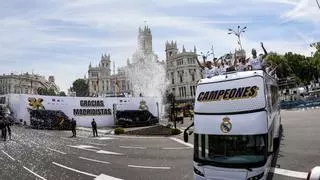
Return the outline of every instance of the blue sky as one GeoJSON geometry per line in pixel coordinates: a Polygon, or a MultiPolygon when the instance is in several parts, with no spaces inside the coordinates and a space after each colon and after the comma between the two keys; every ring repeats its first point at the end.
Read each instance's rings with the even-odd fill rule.
{"type": "Polygon", "coordinates": [[[165,56],[164,50],[166,41],[176,40],[180,50],[184,44],[187,50],[193,49],[195,44],[199,52],[209,50],[213,44],[217,57],[237,48],[236,37],[227,34],[227,28],[235,28],[239,25],[248,27],[242,38],[244,48],[249,52],[252,47],[261,52],[260,41],[263,41],[267,50],[282,53],[289,51],[310,55],[312,50],[307,44],[320,39],[320,11],[315,0],[241,0],[233,1],[227,0],[120,0],[74,0],[70,1],[60,0],[35,0],[29,1],[19,0],[3,1],[0,8],[0,42],[1,64],[0,69],[2,73],[10,73],[31,72],[56,76],[56,83],[66,92],[76,78],[82,78],[87,72],[89,63],[98,64],[102,53],[110,53],[112,61],[116,61],[116,67],[126,65],[126,59],[132,55],[136,49],[138,27],[145,25],[144,20],[151,27],[153,38],[153,49],[163,61],[165,56]]]}

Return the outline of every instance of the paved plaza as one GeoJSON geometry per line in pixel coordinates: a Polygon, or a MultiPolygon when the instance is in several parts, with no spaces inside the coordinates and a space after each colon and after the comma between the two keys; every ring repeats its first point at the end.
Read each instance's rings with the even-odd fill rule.
{"type": "MultiPolygon", "coordinates": [[[[13,135],[13,139],[6,142],[0,142],[0,159],[2,166],[0,169],[1,179],[107,179],[140,180],[193,179],[192,158],[193,147],[192,143],[193,139],[191,136],[189,143],[183,143],[183,138],[182,134],[174,137],[152,137],[120,136],[100,134],[100,137],[93,138],[91,132],[80,130],[77,133],[78,138],[70,138],[72,132],[66,131],[56,131],[36,130],[18,126],[12,127],[13,135]]],[[[269,179],[280,180],[294,180],[303,179],[311,168],[319,164],[320,154],[320,133],[318,129],[320,125],[319,117],[320,111],[316,110],[297,110],[293,111],[282,111],[282,118],[284,129],[284,135],[281,145],[276,165],[269,179]]],[[[187,119],[183,124],[178,124],[179,129],[184,129],[192,122],[187,119]]]]}

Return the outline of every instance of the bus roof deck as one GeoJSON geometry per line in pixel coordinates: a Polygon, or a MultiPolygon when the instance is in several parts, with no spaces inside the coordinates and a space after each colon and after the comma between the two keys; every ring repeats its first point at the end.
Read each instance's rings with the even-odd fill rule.
{"type": "Polygon", "coordinates": [[[260,76],[265,78],[272,79],[276,80],[276,78],[268,74],[262,70],[257,70],[253,71],[239,71],[227,72],[227,73],[222,75],[214,76],[211,78],[205,78],[200,80],[198,84],[203,84],[215,82],[219,82],[232,80],[244,78],[247,78],[256,76],[260,76]]]}

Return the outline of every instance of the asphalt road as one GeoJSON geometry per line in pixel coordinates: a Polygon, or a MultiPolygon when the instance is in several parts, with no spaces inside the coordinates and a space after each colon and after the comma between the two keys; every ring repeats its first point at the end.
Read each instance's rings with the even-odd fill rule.
{"type": "Polygon", "coordinates": [[[107,136],[93,138],[90,132],[78,131],[78,138],[69,138],[72,132],[60,131],[48,131],[28,129],[16,126],[12,128],[13,136],[11,141],[4,142],[0,142],[0,179],[50,179],[54,180],[61,179],[75,179],[79,180],[83,179],[106,179],[110,180],[114,178],[129,180],[192,179],[193,174],[192,167],[192,148],[183,145],[167,137],[147,138],[129,137],[107,136]]]}
{"type": "MultiPolygon", "coordinates": [[[[132,136],[128,137],[124,136],[102,136],[98,138],[93,138],[90,132],[82,131],[78,131],[78,138],[69,138],[72,132],[62,131],[48,131],[28,129],[17,126],[13,128],[13,139],[6,142],[0,142],[0,179],[69,179],[110,179],[115,178],[129,180],[186,179],[192,179],[193,175],[192,166],[192,151],[191,144],[184,144],[167,137],[143,138],[132,136]]],[[[320,111],[316,110],[303,111],[299,110],[297,111],[282,111],[282,122],[284,129],[284,136],[281,142],[280,151],[274,169],[274,173],[270,174],[270,180],[299,180],[304,179],[311,168],[320,164],[320,130],[319,132],[320,122],[319,117],[320,111]]],[[[179,128],[183,129],[191,122],[185,121],[184,125],[178,124],[179,128]]],[[[184,136],[180,135],[176,137],[182,140],[184,136]]],[[[191,135],[190,142],[192,143],[193,139],[191,135]]]]}

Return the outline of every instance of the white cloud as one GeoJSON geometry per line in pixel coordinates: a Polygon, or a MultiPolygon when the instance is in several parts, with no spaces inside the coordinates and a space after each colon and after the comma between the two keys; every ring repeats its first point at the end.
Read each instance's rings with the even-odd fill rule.
{"type": "MultiPolygon", "coordinates": [[[[60,0],[52,10],[37,10],[38,15],[33,17],[18,16],[0,19],[0,32],[2,36],[0,40],[0,52],[3,58],[1,62],[8,63],[0,68],[5,73],[10,68],[19,72],[24,68],[29,71],[34,70],[47,76],[54,74],[57,82],[63,90],[67,89],[76,78],[82,78],[87,72],[90,61],[94,65],[99,63],[101,53],[110,53],[112,60],[116,61],[117,67],[125,65],[127,57],[131,57],[136,48],[138,27],[143,25],[146,20],[153,33],[153,46],[162,61],[165,56],[164,50],[166,41],[177,40],[180,51],[184,43],[187,50],[197,46],[198,51],[208,51],[213,44],[217,57],[238,47],[234,36],[227,35],[227,25],[233,26],[254,23],[254,16],[234,16],[234,20],[228,16],[234,13],[251,12],[247,8],[248,0],[243,0],[244,5],[240,2],[233,2],[238,8],[224,8],[224,3],[232,3],[220,0],[195,0],[173,1],[169,0],[159,1],[126,1],[84,0],[64,1],[60,0]],[[202,12],[185,9],[185,14],[171,12],[175,8],[182,10],[184,6],[190,7],[194,5],[206,7],[213,7],[211,11],[223,12],[229,17],[227,20],[202,12]],[[89,33],[78,32],[77,29],[67,30],[73,25],[85,26],[89,33]],[[62,28],[58,25],[42,23],[50,20],[56,20],[69,25],[62,28]],[[91,35],[95,32],[105,32],[105,35],[91,35]],[[9,63],[9,59],[17,62],[15,66],[9,63]],[[165,8],[172,8],[169,13],[165,8]],[[148,3],[154,5],[149,7],[148,3]],[[45,48],[46,52],[42,52],[45,48]],[[33,61],[29,63],[25,61],[33,61]]],[[[259,27],[254,30],[248,30],[243,39],[243,46],[250,54],[250,49],[254,47],[258,50],[261,42],[248,38],[254,36],[264,42],[268,50],[282,53],[292,51],[309,55],[309,51],[306,41],[291,39],[281,41],[277,39],[266,37],[266,34],[276,34],[277,30],[265,28],[270,24],[262,24],[263,34],[259,32],[259,27]]],[[[260,11],[269,4],[279,3],[296,8],[288,13],[284,12],[285,18],[304,19],[309,13],[304,12],[306,7],[312,6],[304,1],[292,0],[258,0],[252,8],[256,8],[254,14],[260,11]]]]}
{"type": "Polygon", "coordinates": [[[316,0],[300,0],[300,2],[296,4],[296,6],[291,10],[290,11],[283,14],[283,18],[284,18],[287,20],[300,20],[309,21],[316,22],[314,23],[320,22],[320,9],[317,4],[316,0]]]}

